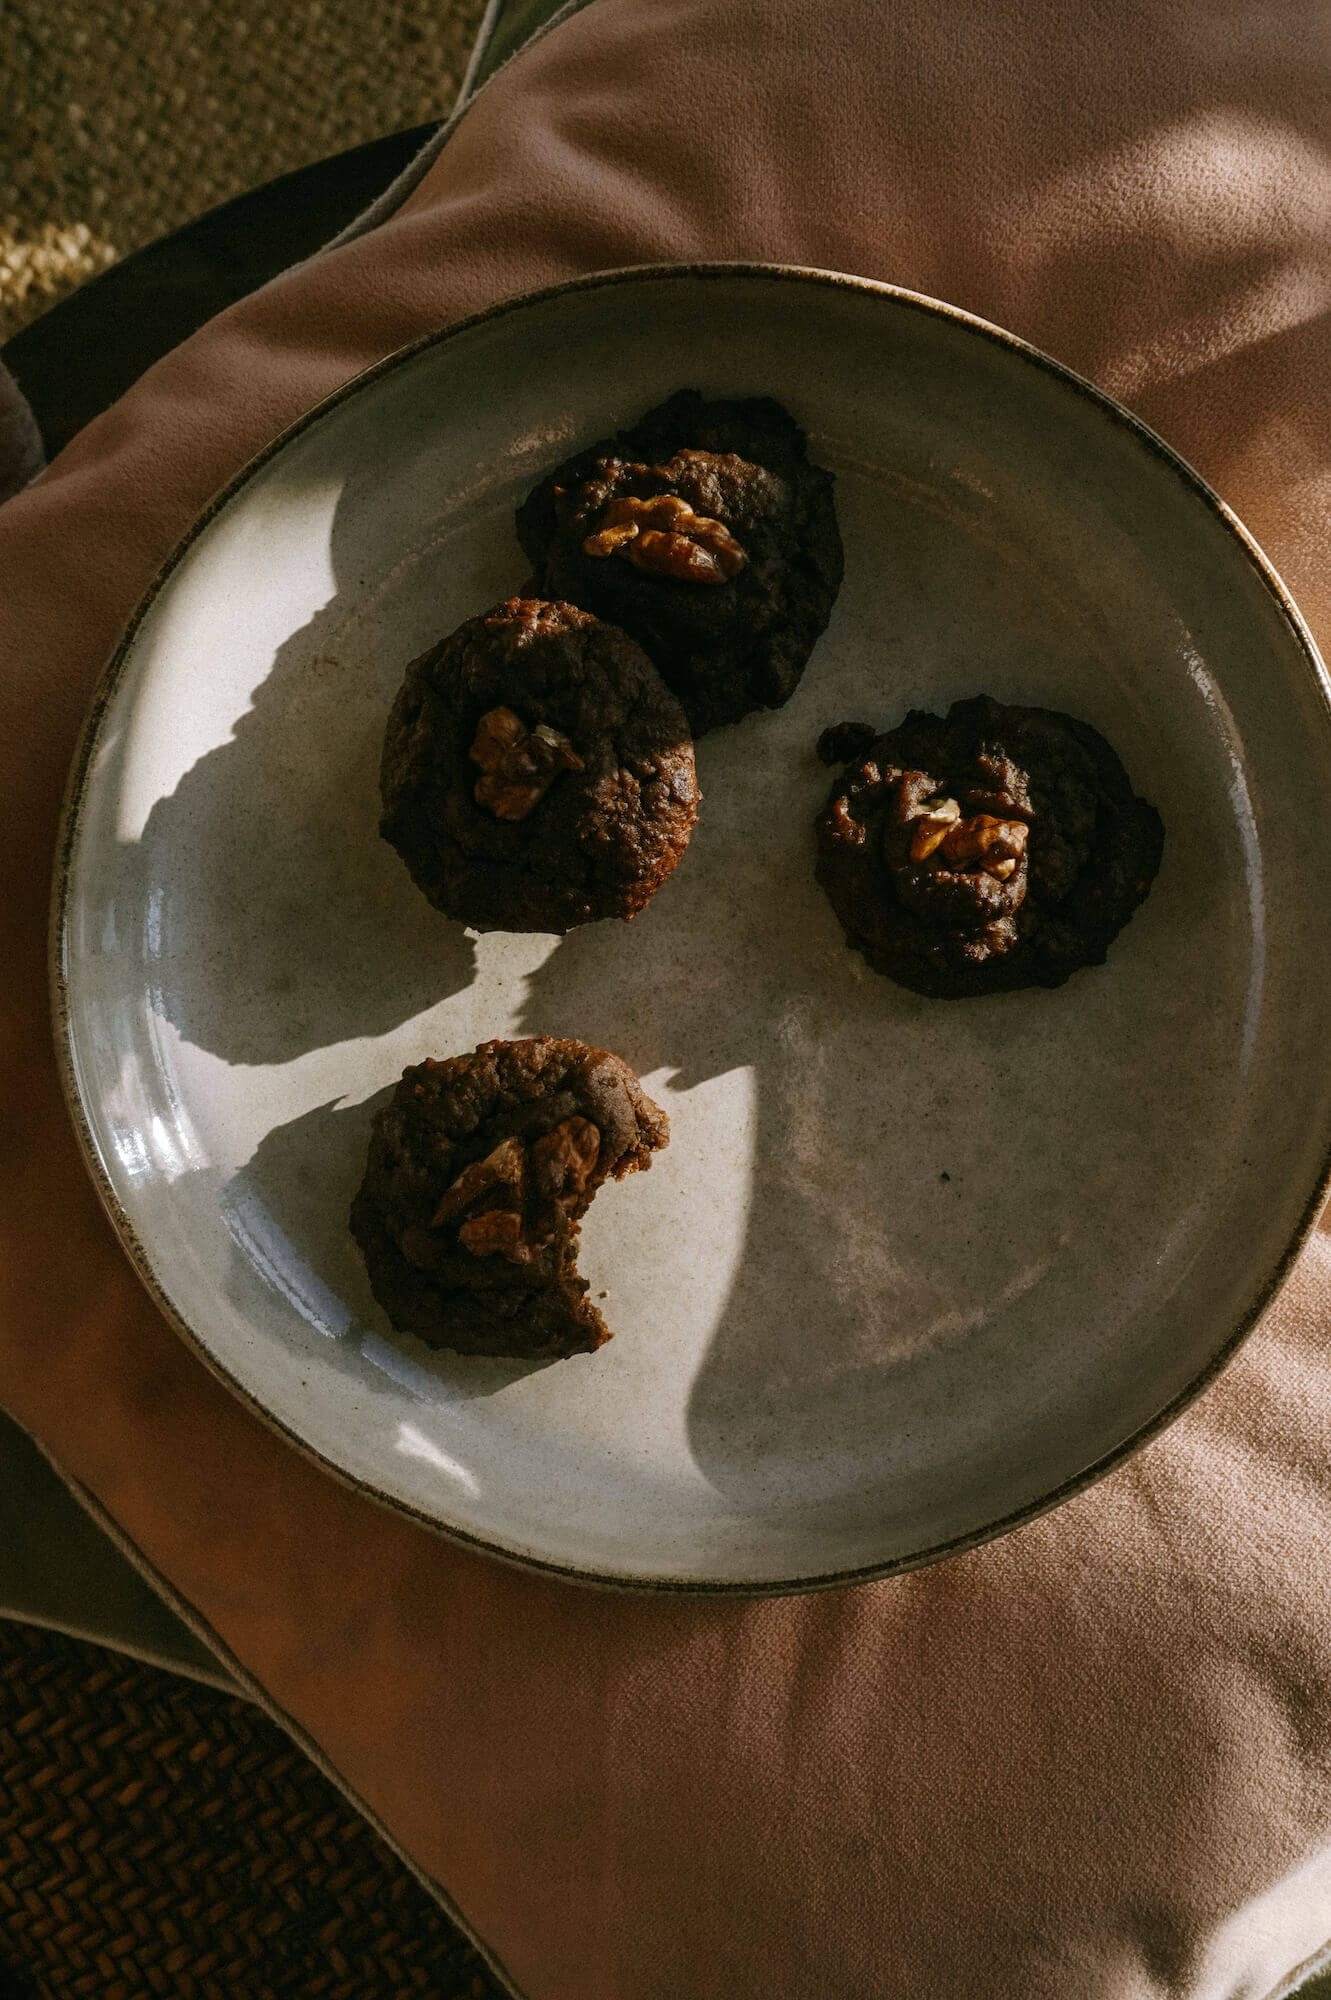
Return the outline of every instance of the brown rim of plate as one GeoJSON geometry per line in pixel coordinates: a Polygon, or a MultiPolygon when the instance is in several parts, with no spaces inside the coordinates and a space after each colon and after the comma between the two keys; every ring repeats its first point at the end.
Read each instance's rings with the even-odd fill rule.
{"type": "Polygon", "coordinates": [[[1331,676],[1286,586],[1251,534],[1207,482],[1151,428],[1086,378],[1008,331],[960,308],[887,283],[810,267],[715,261],[623,267],[521,292],[405,345],[353,377],[298,418],[245,464],[210,501],[176,545],[145,592],[97,683],[67,779],[55,856],[49,939],[52,1016],[60,1080],[77,1139],[103,1207],[153,1302],[198,1358],[267,1426],[342,1484],[460,1546],[568,1582],[634,1593],[750,1599],[841,1589],[919,1569],[975,1548],[1027,1524],[1085,1490],[1162,1433],[1222,1372],[1284,1285],[1331,1192],[1331,1134],[1327,1139],[1320,1174],[1289,1241],[1253,1302],[1204,1367],[1181,1392],[1123,1442],[1039,1499],[978,1528],[907,1556],[827,1574],[751,1582],[687,1578],[640,1578],[580,1569],[491,1542],[428,1514],[342,1469],[271,1413],[220,1363],[168,1298],[110,1183],[78,1090],[67,1000],[64,931],[71,858],[86,780],[102,717],[117,689],[135,637],[157,595],[205,528],[264,465],[341,403],[426,350],[446,345],[488,322],[570,294],[636,284],[742,279],[847,291],[890,299],[906,309],[963,325],[1073,389],[1134,436],[1193,492],[1230,533],[1283,615],[1320,692],[1326,719],[1331,723],[1331,676]]]}

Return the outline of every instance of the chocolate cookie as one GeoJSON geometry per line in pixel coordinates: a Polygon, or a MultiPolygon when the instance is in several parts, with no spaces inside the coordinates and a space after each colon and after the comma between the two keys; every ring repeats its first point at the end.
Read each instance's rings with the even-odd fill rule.
{"type": "Polygon", "coordinates": [[[397,1329],[459,1352],[546,1360],[595,1349],[612,1337],[575,1266],[581,1220],[601,1183],[650,1166],[652,1153],[668,1144],[668,1121],[620,1058],[575,1040],[488,1041],[471,1053],[406,1069],[391,1101],[374,1119],[365,1178],[351,1208],[351,1229],[366,1262],[373,1293],[397,1329]]]}
{"type": "Polygon", "coordinates": [[[805,435],[782,407],[769,398],[706,402],[696,391],[683,389],[630,428],[568,459],[534,489],[517,513],[517,535],[546,592],[586,606],[638,638],[683,704],[695,736],[759,707],[779,707],[789,698],[828,619],[842,577],[843,559],[829,473],[807,461],[805,435]]]}
{"type": "Polygon", "coordinates": [[[817,824],[817,873],[851,945],[877,970],[916,992],[935,997],[964,997],[1033,985],[1059,987],[1081,966],[1104,962],[1109,944],[1146,896],[1160,864],[1163,830],[1158,812],[1134,794],[1122,765],[1106,740],[1087,724],[1052,710],[1004,705],[980,696],[954,704],[945,718],[916,709],[895,729],[879,736],[868,724],[844,723],[824,733],[818,750],[826,763],[849,762],[817,824]]]}
{"type": "Polygon", "coordinates": [[[561,932],[604,917],[633,918],[673,870],[688,843],[700,801],[686,716],[644,652],[622,632],[570,604],[513,598],[467,623],[411,665],[389,715],[381,768],[382,834],[398,850],[418,887],[438,909],[478,930],[561,932]]]}

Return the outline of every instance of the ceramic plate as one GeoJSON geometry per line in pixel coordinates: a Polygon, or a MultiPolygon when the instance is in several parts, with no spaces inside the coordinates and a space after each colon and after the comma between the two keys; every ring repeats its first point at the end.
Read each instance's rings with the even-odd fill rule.
{"type": "Polygon", "coordinates": [[[1331,731],[1324,669],[1272,571],[1217,500],[1147,431],[1080,381],[999,331],[919,297],[822,273],[720,267],[628,273],[521,298],[384,363],[287,434],[224,495],[175,553],[106,675],[73,777],[56,936],[58,1010],[75,1111],[109,1209],[156,1297],[216,1371],[285,1433],[359,1487],[473,1544],[597,1582],[738,1592],[806,1588],[914,1565],[1029,1519],[1138,1444],[1212,1375],[1274,1292],[1323,1195],[1331,1130],[1331,731]],[[779,397],[835,472],[847,577],[831,623],[793,700],[698,745],[704,812],[685,861],[642,917],[555,936],[473,935],[429,909],[376,829],[380,738],[407,661],[524,580],[513,507],[550,464],[682,386],[779,397]],[[912,997],[850,955],[812,874],[812,821],[830,781],[813,752],[821,728],[850,715],[884,724],[975,691],[1067,710],[1103,731],[1167,826],[1160,878],[1108,958],[1061,989],[950,1003],[912,997]],[[617,1338],[600,1353],[540,1367],[435,1354],[392,1331],[374,1304],[345,1222],[373,1114],[406,1064],[544,1030],[620,1052],[672,1118],[672,1144],[648,1172],[601,1193],[587,1221],[582,1266],[617,1338]]]}

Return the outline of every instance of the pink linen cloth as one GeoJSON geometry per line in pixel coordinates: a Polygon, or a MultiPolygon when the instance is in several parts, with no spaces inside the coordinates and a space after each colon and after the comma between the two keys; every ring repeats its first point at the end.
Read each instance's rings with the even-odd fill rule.
{"type": "Polygon", "coordinates": [[[922,1573],[840,1594],[746,1605],[633,1599],[566,1587],[464,1553],[332,1483],[235,1403],[158,1319],[102,1217],[66,1126],[46,1026],[45,911],[62,781],[95,677],[153,571],[211,494],[281,427],[358,370],[415,336],[518,289],[586,270],[683,257],[766,259],[864,273],[941,297],[1012,328],[1121,396],[1198,466],[1265,544],[1325,643],[1331,612],[1324,548],[1331,489],[1331,44],[1324,8],[1147,0],[1071,8],[1029,0],[945,7],[941,0],[595,0],[500,73],[396,215],[235,306],[160,364],[0,513],[3,1024],[0,1399],[96,1497],[460,1907],[532,2000],[1234,2000],[1268,1993],[1331,1936],[1331,1247],[1317,1236],[1275,1308],[1226,1373],[1166,1435],[1091,1491],[1016,1535],[922,1573]]]}

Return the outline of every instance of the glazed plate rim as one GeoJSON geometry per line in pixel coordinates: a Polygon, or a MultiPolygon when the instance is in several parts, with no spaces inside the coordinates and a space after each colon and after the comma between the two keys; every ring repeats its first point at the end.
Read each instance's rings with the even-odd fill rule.
{"type": "Polygon", "coordinates": [[[1039,1518],[1091,1486],[1159,1436],[1223,1371],[1281,1290],[1331,1192],[1331,1131],[1326,1136],[1319,1172],[1289,1241],[1259,1285],[1254,1302],[1183,1389],[1115,1447],[1032,1502],[923,1549],[840,1570],[770,1579],[646,1576],[582,1568],[480,1536],[377,1486],[333,1460],[274,1412],[222,1362],[173,1303],[111,1182],[80,1087],[67,977],[66,928],[82,804],[104,717],[119,688],[143,621],[171,577],[208,526],[263,468],[326,415],[422,353],[464,338],[481,326],[574,293],[653,283],[739,280],[855,292],[967,328],[1055,379],[1125,428],[1215,515],[1276,606],[1315,685],[1326,717],[1331,722],[1331,678],[1310,632],[1275,567],[1237,516],[1184,458],[1116,399],[1036,346],[971,312],[909,289],[854,275],[811,267],[747,261],[703,261],[636,265],[576,277],[517,293],[402,346],[343,383],[260,449],[211,499],[174,546],[138,603],[95,686],[67,779],[56,846],[50,909],[49,968],[57,1068],[75,1136],[103,1208],[151,1300],[189,1349],[263,1423],[341,1484],[463,1548],[573,1583],[619,1592],[747,1599],[832,1590],[909,1572],[983,1545],[1039,1518]]]}

